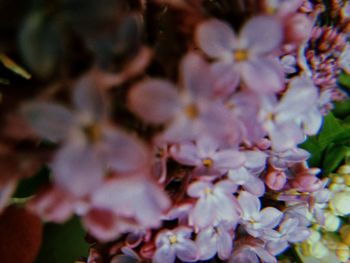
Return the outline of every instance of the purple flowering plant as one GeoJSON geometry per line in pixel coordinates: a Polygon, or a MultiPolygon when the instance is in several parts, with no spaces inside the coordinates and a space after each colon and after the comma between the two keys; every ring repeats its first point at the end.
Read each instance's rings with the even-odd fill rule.
{"type": "MultiPolygon", "coordinates": [[[[349,123],[350,61],[350,10],[348,1],[290,0],[194,0],[72,1],[58,0],[51,6],[28,1],[28,6],[21,6],[20,24],[14,29],[0,23],[19,44],[11,46],[11,37],[1,48],[0,82],[8,89],[0,92],[1,121],[0,136],[0,256],[4,263],[78,262],[95,263],[256,262],[350,262],[350,165],[350,127],[349,123]],[[6,226],[10,220],[19,226],[30,221],[26,217],[34,218],[35,224],[23,227],[31,231],[18,232],[23,240],[34,240],[27,252],[13,256],[16,250],[6,249],[1,236],[12,238],[17,231],[6,226]],[[19,210],[20,216],[12,215],[14,207],[19,210]],[[5,53],[18,58],[18,65],[5,53]]],[[[19,248],[25,250],[25,241],[19,248]]]]}

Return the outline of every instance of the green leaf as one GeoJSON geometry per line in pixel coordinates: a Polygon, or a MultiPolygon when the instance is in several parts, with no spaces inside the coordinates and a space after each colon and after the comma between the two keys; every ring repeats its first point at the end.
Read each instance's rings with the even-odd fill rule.
{"type": "Polygon", "coordinates": [[[313,136],[311,137],[309,137],[304,143],[300,145],[300,147],[308,151],[311,155],[309,159],[308,160],[308,164],[312,167],[320,167],[322,161],[323,153],[326,147],[321,147],[318,140],[317,141],[317,137],[313,136]]]}
{"type": "Polygon", "coordinates": [[[37,174],[29,178],[24,179],[20,181],[15,192],[14,197],[19,198],[25,198],[35,194],[39,189],[42,186],[48,183],[49,181],[50,170],[46,167],[43,167],[37,174]]]}
{"type": "Polygon", "coordinates": [[[350,147],[343,145],[331,145],[327,150],[325,153],[324,161],[322,166],[324,171],[324,174],[328,174],[332,172],[336,169],[338,168],[341,163],[350,153],[350,147]]]}
{"type": "Polygon", "coordinates": [[[44,229],[44,233],[42,245],[39,255],[35,263],[73,263],[77,260],[82,257],[87,257],[89,246],[85,241],[84,237],[86,233],[83,229],[78,218],[74,217],[73,219],[62,225],[53,224],[49,223],[45,225],[44,229]]]}
{"type": "Polygon", "coordinates": [[[335,117],[342,119],[347,118],[350,114],[350,100],[347,100],[343,102],[339,102],[335,103],[335,107],[333,111],[332,111],[335,117]]]}
{"type": "Polygon", "coordinates": [[[323,147],[327,147],[329,143],[344,143],[349,141],[350,139],[350,125],[344,122],[342,122],[338,119],[334,117],[333,113],[329,113],[325,118],[324,120],[324,124],[320,133],[318,137],[319,144],[323,147]]]}
{"type": "Polygon", "coordinates": [[[338,80],[339,84],[345,88],[346,90],[350,91],[350,75],[343,73],[339,75],[338,80]]]}

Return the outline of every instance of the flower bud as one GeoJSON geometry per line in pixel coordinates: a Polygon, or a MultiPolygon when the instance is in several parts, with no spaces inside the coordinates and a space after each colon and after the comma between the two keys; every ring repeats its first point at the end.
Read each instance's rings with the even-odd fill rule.
{"type": "Polygon", "coordinates": [[[330,206],[337,215],[344,216],[350,214],[350,192],[344,191],[340,192],[338,192],[334,194],[334,196],[330,201],[330,206]]]}
{"type": "Polygon", "coordinates": [[[316,231],[312,229],[311,229],[310,233],[311,231],[311,233],[307,240],[307,242],[311,243],[312,244],[317,242],[321,240],[321,236],[320,232],[316,231]]]}
{"type": "Polygon", "coordinates": [[[306,174],[302,174],[298,176],[292,181],[292,186],[296,188],[298,191],[305,192],[314,192],[322,188],[323,184],[323,183],[320,179],[313,175],[306,174]]]}
{"type": "Polygon", "coordinates": [[[332,232],[333,232],[337,231],[340,226],[341,222],[341,220],[336,216],[329,212],[325,212],[324,214],[325,218],[324,227],[327,231],[332,232]]]}
{"type": "Polygon", "coordinates": [[[275,170],[270,172],[269,172],[266,177],[265,180],[266,185],[271,189],[277,191],[281,190],[284,186],[287,180],[286,174],[282,171],[275,170]]]}
{"type": "Polygon", "coordinates": [[[340,262],[344,262],[348,261],[350,254],[350,250],[348,246],[346,244],[339,242],[335,251],[335,253],[340,262]]]}
{"type": "Polygon", "coordinates": [[[350,165],[346,164],[341,166],[340,166],[337,171],[337,173],[344,175],[345,174],[350,174],[350,165]]]}
{"type": "Polygon", "coordinates": [[[319,241],[312,245],[311,250],[311,256],[312,256],[319,259],[325,257],[329,252],[328,248],[321,242],[319,241]]]}
{"type": "Polygon", "coordinates": [[[285,29],[286,39],[288,42],[292,42],[298,44],[302,43],[303,42],[309,38],[311,34],[311,30],[313,25],[312,22],[305,14],[297,13],[287,18],[286,22],[285,23],[285,29]]]}
{"type": "Polygon", "coordinates": [[[344,243],[347,243],[345,244],[350,245],[350,225],[344,225],[340,230],[340,234],[344,243]]]}

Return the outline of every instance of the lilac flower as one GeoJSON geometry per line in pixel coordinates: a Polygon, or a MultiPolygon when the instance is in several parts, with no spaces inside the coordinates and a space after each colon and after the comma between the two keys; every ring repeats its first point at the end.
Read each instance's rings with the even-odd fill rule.
{"type": "Polygon", "coordinates": [[[229,25],[221,21],[212,19],[204,22],[197,27],[196,36],[197,42],[200,48],[209,56],[219,61],[213,64],[212,70],[217,77],[217,82],[215,83],[216,89],[234,91],[241,78],[248,88],[256,92],[263,93],[275,92],[283,89],[283,73],[281,68],[275,60],[267,57],[272,51],[278,47],[282,39],[282,28],[280,23],[275,18],[267,16],[257,16],[248,21],[242,28],[238,37],[234,33],[229,25]]]}
{"type": "Polygon", "coordinates": [[[281,152],[271,151],[269,153],[270,157],[269,158],[269,162],[274,168],[283,170],[286,169],[292,165],[298,163],[305,161],[310,157],[310,154],[306,151],[300,148],[295,147],[281,152]]]}
{"type": "Polygon", "coordinates": [[[184,227],[178,227],[173,230],[164,230],[159,233],[156,238],[155,245],[156,243],[156,249],[155,253],[153,257],[153,263],[171,263],[175,262],[176,257],[183,261],[188,262],[193,262],[197,261],[198,257],[198,253],[196,243],[190,239],[192,231],[190,228],[184,227]]]}
{"type": "Polygon", "coordinates": [[[169,198],[166,195],[159,187],[148,178],[137,175],[130,175],[127,177],[115,178],[108,180],[100,187],[95,191],[91,197],[91,202],[94,207],[111,211],[118,216],[128,218],[133,218],[141,227],[159,227],[161,216],[170,206],[169,198]]]}
{"type": "Polygon", "coordinates": [[[317,89],[313,84],[311,80],[304,77],[297,77],[292,79],[287,90],[279,102],[273,96],[263,97],[261,110],[259,115],[265,129],[269,134],[272,144],[272,149],[278,152],[281,152],[293,148],[304,140],[304,134],[302,124],[309,126],[306,130],[318,130],[321,124],[318,120],[319,116],[313,114],[315,107],[318,103],[319,97],[317,89]],[[305,117],[310,114],[311,116],[305,117]]]}
{"type": "Polygon", "coordinates": [[[198,229],[205,228],[212,225],[221,220],[226,220],[230,222],[237,222],[239,218],[239,214],[240,208],[235,198],[232,194],[237,190],[237,186],[229,180],[222,180],[214,185],[213,183],[204,181],[196,181],[189,186],[187,191],[188,195],[194,198],[199,198],[190,212],[190,217],[189,221],[198,229]]]}
{"type": "Polygon", "coordinates": [[[268,263],[277,263],[277,259],[269,252],[266,250],[264,242],[258,239],[253,238],[249,237],[243,237],[242,240],[237,240],[236,243],[237,244],[235,247],[231,257],[229,263],[257,263],[261,262],[268,263]]]}
{"type": "Polygon", "coordinates": [[[177,161],[182,164],[186,165],[195,166],[195,174],[202,175],[208,174],[221,175],[225,173],[230,169],[234,169],[238,168],[242,165],[245,160],[245,156],[237,150],[231,149],[220,149],[218,143],[209,137],[201,137],[197,139],[196,144],[190,142],[173,145],[170,149],[171,156],[177,161]]]}
{"type": "Polygon", "coordinates": [[[265,187],[263,181],[258,177],[260,173],[264,170],[266,163],[266,154],[260,151],[244,151],[244,153],[246,160],[242,168],[234,169],[230,169],[228,173],[228,178],[237,185],[241,185],[245,190],[257,196],[262,196],[265,191],[265,187]]]}
{"type": "Polygon", "coordinates": [[[210,136],[220,141],[224,141],[233,144],[238,144],[240,137],[240,129],[237,125],[237,121],[231,116],[226,108],[220,100],[213,100],[212,81],[208,64],[196,54],[190,52],[183,60],[181,66],[181,80],[182,88],[181,93],[177,91],[174,85],[164,80],[156,79],[147,80],[137,84],[132,88],[128,98],[129,108],[144,120],[149,123],[158,124],[168,123],[168,126],[159,140],[169,142],[180,142],[186,140],[194,140],[199,136],[210,136]]]}
{"type": "Polygon", "coordinates": [[[310,234],[310,232],[307,227],[303,226],[300,226],[299,221],[297,218],[287,218],[280,224],[278,234],[276,235],[276,239],[271,241],[267,242],[267,248],[270,253],[274,255],[277,255],[283,252],[289,245],[289,243],[296,243],[301,242],[308,238],[310,234]]]}
{"type": "Polygon", "coordinates": [[[260,200],[255,196],[245,191],[241,191],[238,198],[238,201],[242,209],[242,218],[241,216],[242,223],[247,232],[254,237],[264,237],[266,232],[269,231],[279,224],[283,216],[283,213],[277,209],[273,207],[266,207],[260,211],[261,207],[260,200]]]}
{"type": "Polygon", "coordinates": [[[135,170],[148,164],[147,152],[145,146],[136,138],[110,125],[107,120],[106,101],[98,89],[94,84],[94,80],[89,76],[84,76],[76,85],[74,90],[73,99],[76,111],[74,112],[60,105],[51,103],[41,102],[35,102],[24,104],[21,111],[31,125],[35,132],[44,138],[57,142],[63,142],[63,146],[57,152],[51,165],[55,182],[65,190],[78,196],[82,196],[88,193],[102,183],[103,177],[108,168],[112,168],[119,172],[126,172],[135,170]]]}
{"type": "Polygon", "coordinates": [[[226,221],[222,221],[214,226],[201,230],[198,234],[196,238],[196,243],[198,248],[199,254],[199,260],[207,260],[215,256],[216,252],[221,260],[226,260],[230,257],[232,250],[233,246],[233,242],[235,223],[230,223],[226,221]]]}

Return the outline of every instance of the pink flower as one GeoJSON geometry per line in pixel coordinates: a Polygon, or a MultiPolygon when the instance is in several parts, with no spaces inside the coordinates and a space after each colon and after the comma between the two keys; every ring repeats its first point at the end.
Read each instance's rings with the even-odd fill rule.
{"type": "Polygon", "coordinates": [[[214,226],[201,230],[197,235],[196,239],[196,243],[198,247],[199,255],[199,260],[207,260],[215,256],[216,252],[221,260],[227,260],[230,256],[232,251],[233,245],[233,241],[235,224],[230,223],[226,221],[221,221],[220,223],[214,226]]]}
{"type": "Polygon", "coordinates": [[[304,140],[304,132],[302,124],[311,125],[313,130],[320,127],[321,123],[317,121],[313,122],[317,116],[312,115],[310,120],[306,121],[305,117],[313,112],[318,103],[319,97],[317,88],[313,84],[311,80],[305,77],[296,77],[290,81],[289,86],[287,90],[279,102],[274,96],[265,96],[262,100],[262,106],[259,115],[261,121],[271,140],[273,151],[281,152],[293,148],[304,140]]]}
{"type": "Polygon", "coordinates": [[[266,165],[266,154],[260,151],[244,151],[244,153],[246,160],[242,167],[237,169],[230,169],[228,173],[228,178],[234,183],[243,187],[247,191],[257,196],[262,196],[265,191],[265,187],[263,181],[259,178],[259,174],[263,171],[266,165]]]}
{"type": "Polygon", "coordinates": [[[247,232],[254,237],[264,237],[266,232],[271,230],[278,225],[281,220],[283,216],[283,213],[277,209],[273,207],[266,207],[260,211],[261,207],[260,200],[255,196],[245,191],[241,191],[238,198],[238,202],[242,209],[242,213],[241,220],[244,227],[247,232]]]}
{"type": "Polygon", "coordinates": [[[51,165],[55,182],[66,191],[78,196],[82,196],[87,194],[101,184],[106,171],[111,168],[116,171],[121,172],[127,172],[139,169],[148,165],[147,148],[135,137],[127,134],[121,130],[114,127],[107,121],[107,117],[106,102],[99,89],[94,84],[94,79],[90,76],[86,76],[79,80],[75,87],[73,95],[73,99],[76,110],[74,112],[60,105],[51,103],[41,102],[34,102],[23,105],[22,112],[26,119],[31,125],[35,132],[44,138],[57,142],[63,142],[63,146],[58,150],[51,165]]]}
{"type": "Polygon", "coordinates": [[[199,25],[196,32],[196,37],[199,47],[209,56],[218,60],[213,65],[212,70],[218,81],[214,83],[215,89],[223,91],[226,94],[235,90],[241,79],[248,88],[256,92],[263,93],[269,93],[278,91],[283,88],[283,72],[281,68],[275,60],[267,57],[274,50],[279,47],[282,40],[282,27],[278,20],[273,17],[267,16],[257,16],[248,21],[242,28],[238,37],[235,34],[229,25],[221,21],[213,19],[204,22],[199,25]]]}
{"type": "Polygon", "coordinates": [[[297,218],[289,218],[285,220],[280,224],[278,233],[275,240],[267,242],[267,247],[268,251],[274,255],[277,255],[283,252],[289,246],[289,242],[292,243],[296,243],[301,242],[308,238],[310,234],[310,232],[307,227],[303,226],[300,226],[299,221],[297,218]]]}
{"type": "Polygon", "coordinates": [[[180,163],[185,165],[196,166],[195,174],[200,175],[204,175],[208,174],[213,175],[222,175],[230,169],[235,169],[241,166],[245,160],[245,156],[237,150],[231,149],[220,149],[219,144],[208,137],[201,137],[197,139],[196,144],[190,142],[186,143],[182,143],[174,145],[170,148],[170,152],[173,158],[180,163]]]}
{"type": "Polygon", "coordinates": [[[229,112],[221,101],[213,98],[212,81],[208,64],[200,57],[193,53],[189,53],[183,60],[181,66],[181,78],[182,90],[178,92],[175,86],[168,81],[157,79],[150,79],[137,84],[131,89],[128,99],[129,108],[140,117],[147,122],[154,124],[168,124],[166,129],[159,139],[166,142],[181,142],[187,140],[194,140],[199,136],[211,136],[212,138],[232,144],[237,144],[240,139],[240,129],[235,118],[229,114],[229,112]]]}
{"type": "Polygon", "coordinates": [[[235,197],[232,194],[237,190],[237,186],[229,180],[222,180],[214,185],[213,183],[204,181],[196,181],[189,186],[187,192],[190,197],[198,198],[189,216],[189,221],[198,229],[209,227],[221,220],[225,220],[231,222],[237,222],[239,218],[239,214],[240,208],[235,197]]]}
{"type": "Polygon", "coordinates": [[[153,263],[171,263],[175,262],[176,257],[183,261],[188,262],[193,262],[197,261],[198,257],[198,253],[196,243],[190,239],[192,231],[190,228],[184,227],[178,227],[173,230],[164,230],[159,233],[156,238],[155,245],[156,243],[156,249],[155,253],[153,257],[153,263]]]}

